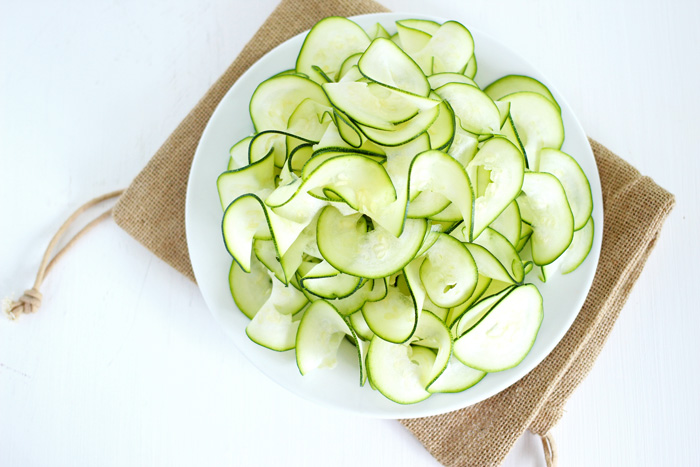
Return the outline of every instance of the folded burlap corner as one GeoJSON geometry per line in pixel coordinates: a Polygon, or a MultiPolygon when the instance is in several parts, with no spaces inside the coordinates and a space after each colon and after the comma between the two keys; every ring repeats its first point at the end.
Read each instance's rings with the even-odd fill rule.
{"type": "MultiPolygon", "coordinates": [[[[604,234],[599,266],[590,292],[576,320],[561,342],[545,360],[522,379],[502,392],[478,404],[444,415],[401,421],[423,444],[438,461],[447,466],[478,466],[499,465],[515,442],[527,429],[544,436],[561,418],[566,401],[591,369],[655,243],[664,221],[674,205],[673,196],[598,143],[591,140],[601,179],[604,204],[604,234]]],[[[121,197],[114,210],[114,218],[118,225],[153,252],[190,279],[195,280],[187,249],[185,227],[185,197],[190,166],[200,137],[216,106],[240,75],[267,52],[285,40],[309,28],[321,18],[332,15],[347,16],[386,11],[384,7],[370,0],[283,0],[220,79],[216,82],[166,141],[121,197]]]]}
{"type": "Polygon", "coordinates": [[[498,394],[478,404],[444,415],[402,421],[438,460],[446,466],[497,465],[502,462],[509,450],[526,429],[542,436],[546,435],[562,416],[565,403],[576,388],[588,374],[607,339],[617,318],[657,239],[663,224],[674,204],[673,196],[600,144],[590,140],[600,174],[604,205],[604,229],[600,260],[592,286],[584,304],[572,326],[559,344],[543,362],[515,384],[498,394]],[[484,447],[488,447],[487,456],[483,456],[484,447]]]}

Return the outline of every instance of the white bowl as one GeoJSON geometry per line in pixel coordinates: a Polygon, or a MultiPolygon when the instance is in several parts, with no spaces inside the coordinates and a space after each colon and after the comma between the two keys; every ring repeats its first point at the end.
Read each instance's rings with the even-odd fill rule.
{"type": "MultiPolygon", "coordinates": [[[[236,307],[229,290],[228,273],[232,261],[224,246],[221,231],[222,213],[216,187],[216,179],[227,167],[230,146],[254,131],[247,109],[251,95],[261,81],[285,69],[292,68],[306,33],[296,36],[271,51],[244,73],[224,97],[213,114],[203,134],[195,155],[189,179],[186,203],[186,227],[189,252],[195,276],[208,307],[238,348],[257,368],[283,387],[310,401],[356,414],[382,418],[408,418],[435,415],[459,409],[486,399],[516,382],[543,360],[562,338],[578,314],[591,285],[598,261],[602,237],[603,207],[599,176],[593,155],[584,131],[566,101],[537,69],[502,44],[466,24],[475,40],[478,64],[477,83],[483,87],[498,78],[508,74],[530,75],[548,85],[561,107],[566,133],[563,150],[576,158],[589,178],[593,192],[595,231],[593,246],[588,258],[575,272],[565,276],[557,276],[544,285],[529,275],[542,293],[544,301],[544,319],[535,343],[527,357],[516,367],[502,372],[489,374],[478,384],[464,392],[453,394],[437,394],[417,404],[401,405],[390,401],[367,385],[360,387],[356,355],[351,345],[345,342],[341,348],[338,365],[332,370],[320,370],[303,377],[296,368],[294,351],[278,353],[259,346],[251,341],[244,332],[249,321],[236,307]]],[[[444,19],[396,13],[381,13],[351,18],[366,29],[379,22],[390,32],[395,31],[394,21],[405,18],[426,18],[443,23],[444,19]]]]}

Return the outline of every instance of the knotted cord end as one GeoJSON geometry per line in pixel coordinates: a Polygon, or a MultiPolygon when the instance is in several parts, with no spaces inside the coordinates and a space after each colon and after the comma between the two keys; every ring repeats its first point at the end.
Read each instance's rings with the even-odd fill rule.
{"type": "Polygon", "coordinates": [[[79,239],[101,221],[111,216],[112,209],[109,209],[90,222],[76,234],[51,259],[51,256],[59,241],[78,216],[93,206],[107,200],[121,196],[124,190],[118,190],[97,197],[80,206],[61,226],[52,238],[44,253],[33,287],[25,291],[23,295],[16,301],[8,298],[2,301],[2,311],[12,320],[16,320],[20,314],[26,314],[36,312],[41,305],[43,296],[38,289],[51,268],[79,239]]]}
{"type": "Polygon", "coordinates": [[[9,298],[5,298],[2,303],[2,311],[12,320],[16,320],[20,314],[25,314],[32,313],[38,310],[41,305],[43,296],[40,291],[34,288],[25,291],[23,295],[16,301],[9,298]]]}
{"type": "Polygon", "coordinates": [[[546,463],[547,467],[557,467],[558,463],[558,455],[557,448],[552,435],[550,431],[544,435],[540,435],[544,451],[546,463]]]}

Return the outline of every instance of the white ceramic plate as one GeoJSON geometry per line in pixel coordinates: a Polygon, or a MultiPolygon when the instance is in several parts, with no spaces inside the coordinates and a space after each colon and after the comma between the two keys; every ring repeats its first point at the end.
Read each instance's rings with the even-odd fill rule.
{"type": "MultiPolygon", "coordinates": [[[[229,291],[228,272],[232,261],[223,244],[221,226],[222,213],[216,187],[217,176],[227,168],[230,146],[253,131],[248,112],[249,100],[257,85],[265,79],[285,69],[293,68],[305,34],[294,37],[268,53],[239,79],[222,100],[206,127],[195,155],[189,180],[186,204],[186,225],[188,246],[194,272],[201,291],[209,308],[242,353],[260,370],[283,387],[310,401],[357,414],[383,418],[407,418],[434,415],[458,409],[481,401],[512,385],[546,357],[569,329],[584,301],[592,282],[599,257],[603,226],[602,197],[596,164],[585,133],[565,100],[533,66],[490,37],[470,27],[475,40],[478,69],[476,80],[482,88],[499,77],[509,74],[529,75],[546,83],[561,105],[566,134],[563,150],[576,157],[591,182],[594,204],[595,237],[592,250],[586,261],[575,272],[565,276],[558,276],[546,284],[539,283],[532,272],[528,279],[537,285],[544,298],[544,319],[535,344],[525,359],[515,368],[486,376],[480,383],[464,392],[455,394],[437,394],[417,404],[405,406],[390,401],[366,385],[360,388],[356,354],[351,345],[344,342],[336,369],[316,371],[302,378],[297,368],[293,351],[278,353],[259,346],[248,339],[244,329],[249,321],[236,307],[229,291]]],[[[395,31],[394,20],[421,17],[443,23],[444,19],[394,13],[358,16],[352,19],[366,29],[380,21],[390,33],[395,31]]]]}

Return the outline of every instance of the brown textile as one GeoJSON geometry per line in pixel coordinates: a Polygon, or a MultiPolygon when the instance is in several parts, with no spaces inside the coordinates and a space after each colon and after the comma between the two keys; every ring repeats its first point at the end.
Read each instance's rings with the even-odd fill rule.
{"type": "Polygon", "coordinates": [[[554,426],[561,416],[566,402],[575,389],[590,371],[614,324],[659,235],[663,223],[674,205],[674,197],[600,144],[591,140],[601,179],[604,205],[604,230],[600,260],[590,292],[575,322],[560,343],[546,359],[517,383],[491,398],[470,407],[439,416],[401,421],[426,447],[436,459],[446,466],[480,466],[499,465],[513,445],[527,428],[543,436],[554,426]]]}
{"type": "MultiPolygon", "coordinates": [[[[656,240],[665,219],[674,205],[674,197],[598,143],[591,140],[602,183],[605,215],[603,244],[598,270],[586,302],[573,325],[562,341],[544,361],[521,380],[504,391],[476,405],[440,416],[400,421],[420,440],[436,459],[447,466],[483,466],[500,464],[516,440],[527,428],[545,435],[561,416],[564,404],[592,367],[656,240]]],[[[217,104],[240,75],[264,54],[288,38],[311,27],[317,20],[330,15],[348,16],[388,10],[371,0],[283,0],[224,74],[211,88],[162,146],[120,199],[113,212],[117,224],[162,259],[194,281],[187,249],[184,218],[186,185],[193,156],[200,137],[217,104]]]]}

